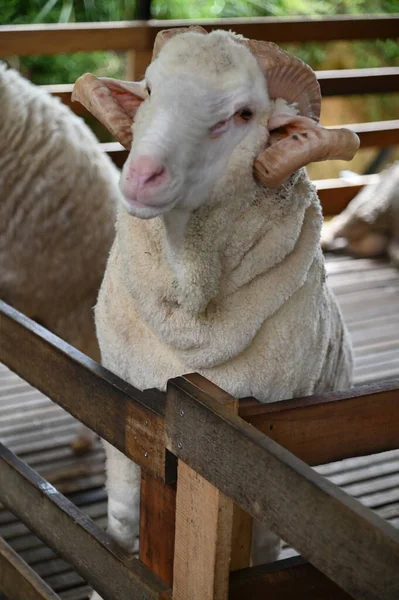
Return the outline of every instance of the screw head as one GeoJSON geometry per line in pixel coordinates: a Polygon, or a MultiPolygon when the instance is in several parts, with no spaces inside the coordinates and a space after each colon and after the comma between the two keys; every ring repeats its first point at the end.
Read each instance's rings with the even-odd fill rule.
{"type": "Polygon", "coordinates": [[[182,443],[180,442],[179,441],[177,445],[179,449],[182,449],[182,443]]]}
{"type": "Polygon", "coordinates": [[[147,420],[144,421],[145,426],[148,426],[149,425],[149,421],[147,420]]]}
{"type": "Polygon", "coordinates": [[[148,455],[148,451],[145,451],[144,454],[144,455],[147,459],[148,455]]]}
{"type": "Polygon", "coordinates": [[[184,415],[184,410],[180,410],[180,416],[183,417],[184,415]]]}

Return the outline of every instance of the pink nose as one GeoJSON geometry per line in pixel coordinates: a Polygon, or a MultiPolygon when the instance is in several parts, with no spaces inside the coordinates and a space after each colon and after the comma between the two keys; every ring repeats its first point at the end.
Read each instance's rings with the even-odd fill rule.
{"type": "Polygon", "coordinates": [[[162,163],[146,155],[142,155],[133,159],[129,165],[125,177],[124,193],[131,198],[139,196],[146,196],[152,189],[156,188],[169,179],[169,175],[166,166],[162,163]]]}

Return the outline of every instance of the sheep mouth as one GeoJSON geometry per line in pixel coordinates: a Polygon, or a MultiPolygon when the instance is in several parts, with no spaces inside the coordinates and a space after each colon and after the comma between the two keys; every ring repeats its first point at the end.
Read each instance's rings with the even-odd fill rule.
{"type": "Polygon", "coordinates": [[[139,218],[148,219],[156,217],[166,213],[173,209],[177,202],[177,198],[160,203],[145,202],[137,200],[128,199],[123,195],[123,204],[128,213],[139,218]]]}

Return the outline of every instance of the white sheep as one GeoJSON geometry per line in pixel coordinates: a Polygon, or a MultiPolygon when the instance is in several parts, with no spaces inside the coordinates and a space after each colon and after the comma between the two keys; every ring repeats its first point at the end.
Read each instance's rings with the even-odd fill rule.
{"type": "MultiPolygon", "coordinates": [[[[93,309],[104,272],[107,257],[115,235],[116,206],[120,195],[118,184],[120,174],[106,155],[102,152],[97,139],[81,119],[76,116],[56,99],[29,82],[13,70],[0,63],[0,96],[1,118],[0,153],[0,216],[1,230],[0,253],[0,295],[5,301],[46,327],[94,359],[99,359],[99,351],[95,333],[93,309]]],[[[88,439],[93,437],[86,431],[88,439]]]]}
{"type": "MultiPolygon", "coordinates": [[[[358,138],[348,131],[326,130],[319,125],[320,95],[315,75],[308,66],[269,43],[250,41],[231,33],[216,30],[206,36],[200,27],[190,31],[163,31],[156,40],[153,60],[142,83],[128,83],[85,75],[75,85],[75,94],[127,147],[131,141],[133,116],[133,141],[120,183],[125,198],[117,220],[117,232],[96,308],[96,323],[103,365],[140,389],[156,387],[165,391],[167,380],[192,371],[199,372],[236,397],[252,395],[265,402],[349,386],[352,366],[351,349],[338,306],[326,283],[324,262],[320,247],[321,211],[316,191],[301,166],[313,160],[337,157],[351,158],[358,147],[358,138]]],[[[140,469],[107,443],[108,532],[130,551],[138,531],[140,469]]],[[[261,527],[255,527],[253,545],[254,563],[275,559],[280,543],[261,527]]]]}
{"type": "Polygon", "coordinates": [[[375,183],[366,186],[360,191],[343,212],[324,225],[321,239],[323,249],[332,251],[336,250],[345,251],[357,257],[376,257],[386,252],[394,265],[399,268],[399,162],[396,162],[379,174],[378,179],[375,183]]]}

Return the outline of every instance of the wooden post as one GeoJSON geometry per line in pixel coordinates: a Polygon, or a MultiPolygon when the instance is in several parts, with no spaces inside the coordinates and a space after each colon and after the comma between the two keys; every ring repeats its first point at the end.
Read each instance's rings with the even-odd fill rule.
{"type": "Polygon", "coordinates": [[[145,50],[139,51],[129,50],[127,53],[127,58],[126,79],[129,81],[138,81],[143,79],[147,66],[150,64],[152,56],[152,49],[150,50],[145,50]]]}
{"type": "Polygon", "coordinates": [[[163,483],[142,470],[141,486],[140,528],[139,545],[139,558],[146,566],[166,583],[172,586],[173,576],[173,562],[175,535],[176,486],[163,483]]]}
{"type": "MultiPolygon", "coordinates": [[[[173,600],[227,600],[228,594],[230,564],[235,568],[248,567],[251,542],[252,520],[237,507],[235,512],[233,501],[207,481],[182,461],[179,461],[176,506],[176,528],[173,587],[173,600]],[[245,541],[241,544],[236,544],[238,531],[245,541]],[[234,512],[238,523],[233,528],[234,512]]],[[[238,409],[238,402],[215,385],[198,375],[191,375],[186,379],[237,413],[238,409]]],[[[184,420],[184,413],[180,416],[184,420]]]]}

